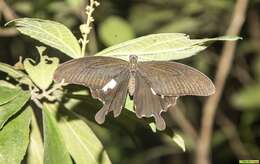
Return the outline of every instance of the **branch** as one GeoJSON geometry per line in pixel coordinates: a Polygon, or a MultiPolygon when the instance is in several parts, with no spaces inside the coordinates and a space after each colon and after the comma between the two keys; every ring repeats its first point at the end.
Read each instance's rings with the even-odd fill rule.
{"type": "MultiPolygon", "coordinates": [[[[215,113],[222,94],[226,79],[231,67],[236,47],[237,42],[225,42],[224,47],[222,51],[220,60],[218,64],[216,75],[215,79],[216,93],[207,100],[203,109],[202,120],[201,125],[202,123],[201,132],[197,142],[196,159],[197,164],[210,164],[210,147],[209,147],[211,140],[213,124],[215,113]]],[[[248,4],[248,0],[237,0],[236,3],[231,23],[226,33],[228,35],[239,35],[241,29],[245,19],[248,4]]]]}
{"type": "Polygon", "coordinates": [[[4,0],[0,0],[0,12],[1,10],[6,20],[9,21],[17,18],[18,16],[16,14],[9,6],[4,0]]]}
{"type": "Polygon", "coordinates": [[[18,34],[18,31],[14,28],[0,28],[0,35],[1,37],[10,36],[14,36],[18,34]]]}
{"type": "MultiPolygon", "coordinates": [[[[2,12],[4,17],[8,21],[18,18],[18,16],[16,14],[9,6],[4,0],[0,0],[0,12],[2,12]]],[[[0,28],[0,36],[13,36],[18,34],[18,31],[14,28],[0,28]]]]}

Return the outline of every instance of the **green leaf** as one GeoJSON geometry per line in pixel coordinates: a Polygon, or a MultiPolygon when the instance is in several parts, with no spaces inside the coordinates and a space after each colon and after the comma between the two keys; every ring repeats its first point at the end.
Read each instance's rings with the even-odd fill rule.
{"type": "Polygon", "coordinates": [[[184,153],[186,151],[184,139],[178,134],[175,133],[173,137],[172,136],[172,140],[183,150],[184,153]]]}
{"type": "Polygon", "coordinates": [[[156,128],[156,124],[154,122],[150,122],[149,125],[149,126],[154,133],[156,133],[157,129],[156,128]]]}
{"type": "Polygon", "coordinates": [[[10,120],[6,125],[0,132],[0,163],[3,164],[16,164],[21,163],[21,162],[24,157],[29,141],[29,133],[31,117],[31,112],[32,112],[30,108],[26,108],[26,109],[10,120]]]}
{"type": "Polygon", "coordinates": [[[203,50],[207,47],[204,43],[215,41],[222,41],[226,40],[231,41],[241,39],[240,37],[232,36],[224,36],[215,38],[197,39],[190,39],[188,35],[181,33],[162,33],[160,34],[154,34],[141,37],[121,43],[110,47],[96,54],[100,56],[109,56],[123,59],[124,60],[128,60],[128,56],[133,54],[138,56],[140,60],[144,61],[155,60],[174,60],[186,58],[195,55],[199,52],[203,50]]]}
{"type": "Polygon", "coordinates": [[[63,113],[65,114],[61,119],[59,123],[59,126],[63,135],[67,147],[70,153],[77,164],[83,164],[87,163],[96,164],[110,164],[111,162],[102,144],[95,134],[87,124],[76,115],[74,113],[67,110],[65,111],[64,109],[63,113]]]}
{"type": "Polygon", "coordinates": [[[22,34],[27,35],[47,45],[57,49],[69,56],[73,58],[77,58],[82,57],[81,54],[80,46],[76,38],[75,37],[67,27],[60,23],[53,21],[40,19],[32,18],[20,18],[22,19],[17,19],[8,23],[9,24],[13,22],[14,22],[16,27],[22,34]]]}
{"type": "Polygon", "coordinates": [[[43,164],[43,143],[39,127],[37,123],[35,115],[33,114],[31,125],[30,141],[28,149],[27,160],[27,164],[43,164]]]}
{"type": "Polygon", "coordinates": [[[125,106],[124,107],[130,111],[134,113],[135,113],[134,109],[133,100],[131,100],[129,95],[127,95],[126,102],[125,101],[125,106]]]}
{"type": "Polygon", "coordinates": [[[53,76],[54,72],[58,66],[59,62],[59,59],[55,57],[49,57],[45,55],[42,55],[43,51],[41,48],[38,48],[38,49],[40,56],[40,62],[36,65],[35,66],[35,61],[31,59],[25,59],[23,64],[26,71],[29,75],[33,82],[40,88],[44,90],[45,90],[52,84],[53,80],[53,76]]]}
{"type": "Polygon", "coordinates": [[[18,95],[11,101],[0,106],[0,129],[4,126],[5,122],[13,115],[16,113],[23,107],[30,97],[30,94],[28,92],[20,91],[18,95]]]}
{"type": "Polygon", "coordinates": [[[113,16],[111,16],[108,18],[102,23],[101,24],[98,30],[99,30],[99,35],[102,41],[108,46],[114,45],[130,39],[133,39],[135,34],[134,33],[133,29],[132,29],[130,24],[128,24],[128,22],[123,19],[119,17],[113,16]]]}
{"type": "Polygon", "coordinates": [[[17,80],[19,80],[19,82],[27,85],[31,86],[33,85],[31,80],[30,79],[26,74],[21,71],[17,70],[13,67],[10,65],[3,63],[0,62],[0,71],[7,73],[9,76],[17,80]]]}
{"type": "Polygon", "coordinates": [[[12,88],[10,89],[15,89],[18,87],[13,84],[9,82],[4,80],[0,80],[0,86],[3,87],[12,88]]]}
{"type": "Polygon", "coordinates": [[[43,111],[43,119],[44,139],[44,164],[55,164],[59,163],[66,164],[72,164],[72,161],[65,145],[65,143],[61,133],[58,127],[57,121],[56,121],[51,112],[52,108],[51,105],[47,104],[44,104],[43,111]]]}
{"type": "Polygon", "coordinates": [[[231,97],[231,102],[236,108],[241,110],[246,109],[259,109],[260,105],[259,96],[260,98],[260,85],[258,84],[248,85],[247,87],[240,90],[231,97]]]}
{"type": "Polygon", "coordinates": [[[17,88],[13,89],[15,88],[11,88],[0,86],[0,106],[3,104],[7,103],[15,98],[21,91],[21,90],[17,88]]]}

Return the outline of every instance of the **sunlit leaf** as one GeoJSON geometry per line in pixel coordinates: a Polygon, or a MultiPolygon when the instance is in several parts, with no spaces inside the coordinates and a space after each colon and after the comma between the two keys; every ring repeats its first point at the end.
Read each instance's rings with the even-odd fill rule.
{"type": "Polygon", "coordinates": [[[21,90],[17,88],[13,89],[15,88],[11,88],[0,86],[0,105],[4,104],[14,99],[19,93],[20,91],[21,93],[21,90]]]}
{"type": "Polygon", "coordinates": [[[80,47],[78,41],[68,28],[62,24],[54,21],[40,19],[32,18],[20,18],[22,19],[17,19],[11,22],[10,23],[14,22],[16,27],[22,34],[27,35],[47,45],[57,49],[69,56],[73,58],[77,58],[82,57],[80,47]]]}
{"type": "Polygon", "coordinates": [[[44,139],[44,164],[55,164],[59,163],[66,164],[72,164],[72,161],[65,145],[65,143],[61,133],[58,127],[57,121],[56,121],[54,116],[51,114],[52,110],[51,106],[48,104],[44,104],[43,113],[43,119],[44,139]]]}
{"type": "Polygon", "coordinates": [[[33,114],[32,120],[31,123],[30,141],[28,148],[27,160],[27,164],[43,164],[43,143],[40,131],[39,126],[37,123],[35,115],[33,114]]]}
{"type": "Polygon", "coordinates": [[[250,85],[245,88],[244,88],[240,90],[232,96],[231,101],[234,106],[241,110],[246,109],[259,109],[260,105],[259,96],[260,98],[260,85],[258,84],[254,85],[250,85]]]}
{"type": "Polygon", "coordinates": [[[123,42],[134,38],[134,32],[129,23],[120,17],[112,16],[108,18],[102,23],[101,24],[99,28],[99,35],[102,41],[108,46],[109,46],[123,42]]]}
{"type": "Polygon", "coordinates": [[[156,126],[154,122],[150,122],[149,125],[151,129],[155,134],[157,130],[156,131],[156,126]]]}
{"type": "Polygon", "coordinates": [[[17,80],[19,80],[19,82],[30,86],[32,85],[32,81],[30,79],[26,74],[21,71],[17,70],[13,67],[10,65],[3,63],[0,62],[0,71],[7,73],[9,76],[17,80]]]}
{"type": "Polygon", "coordinates": [[[77,164],[83,164],[87,163],[96,164],[107,164],[111,163],[111,162],[101,142],[87,124],[76,115],[69,111],[65,111],[64,114],[59,122],[59,126],[63,135],[68,150],[77,164]]]}
{"type": "Polygon", "coordinates": [[[34,60],[28,58],[24,60],[24,67],[26,71],[29,75],[33,82],[39,87],[44,90],[45,90],[52,84],[53,80],[53,76],[54,72],[58,66],[59,62],[59,59],[54,57],[49,57],[45,55],[42,55],[43,51],[41,50],[39,50],[40,60],[38,64],[36,64],[34,60]]]}
{"type": "Polygon", "coordinates": [[[178,134],[174,134],[174,136],[172,138],[175,143],[185,152],[186,151],[184,139],[178,134]]]}
{"type": "Polygon", "coordinates": [[[16,97],[12,100],[7,103],[4,104],[0,106],[0,129],[2,128],[8,119],[16,113],[23,107],[30,97],[30,94],[27,92],[20,91],[16,97]]]}
{"type": "Polygon", "coordinates": [[[126,100],[125,104],[125,108],[132,112],[134,112],[134,109],[133,100],[131,100],[129,95],[128,94],[126,100]]]}
{"type": "Polygon", "coordinates": [[[0,85],[1,87],[5,87],[13,89],[14,89],[18,88],[13,84],[9,82],[4,80],[0,80],[0,85]]]}
{"type": "Polygon", "coordinates": [[[21,163],[21,162],[24,157],[29,141],[29,127],[31,119],[31,114],[32,112],[30,108],[28,108],[18,114],[9,121],[0,132],[0,163],[3,164],[16,164],[21,163]]]}
{"type": "Polygon", "coordinates": [[[138,55],[139,59],[144,61],[151,60],[174,60],[186,58],[195,55],[199,52],[207,48],[206,43],[216,41],[225,41],[223,40],[233,41],[241,38],[234,36],[226,36],[214,38],[198,39],[190,39],[188,35],[181,33],[163,33],[161,34],[154,34],[141,37],[121,43],[110,47],[96,54],[102,56],[109,56],[123,59],[128,60],[128,55],[138,55]]]}

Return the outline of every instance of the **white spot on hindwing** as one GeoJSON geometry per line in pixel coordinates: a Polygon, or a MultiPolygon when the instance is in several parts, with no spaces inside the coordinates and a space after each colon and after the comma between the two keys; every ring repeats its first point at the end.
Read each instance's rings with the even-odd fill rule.
{"type": "Polygon", "coordinates": [[[156,93],[153,89],[152,87],[151,90],[154,96],[155,94],[156,96],[156,93]]]}
{"type": "Polygon", "coordinates": [[[106,92],[108,89],[112,89],[115,88],[116,84],[117,86],[117,82],[113,79],[109,81],[102,89],[102,91],[106,92]]]}

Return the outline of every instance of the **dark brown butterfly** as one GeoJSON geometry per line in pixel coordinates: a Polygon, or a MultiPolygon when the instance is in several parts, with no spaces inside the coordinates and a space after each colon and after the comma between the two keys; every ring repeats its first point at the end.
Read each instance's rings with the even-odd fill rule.
{"type": "Polygon", "coordinates": [[[59,66],[56,71],[53,79],[58,82],[64,81],[66,83],[78,84],[86,86],[90,88],[93,97],[98,99],[103,102],[104,105],[95,116],[96,121],[101,125],[105,120],[105,116],[112,110],[115,117],[119,116],[124,105],[128,93],[133,97],[134,107],[137,117],[154,117],[157,129],[162,130],[166,127],[165,122],[161,115],[161,112],[166,112],[168,108],[175,105],[178,97],[187,95],[208,96],[215,92],[215,87],[209,78],[197,70],[186,65],[170,61],[161,61],[137,62],[137,56],[131,55],[128,62],[117,58],[97,56],[87,57],[71,60],[59,66]]]}

